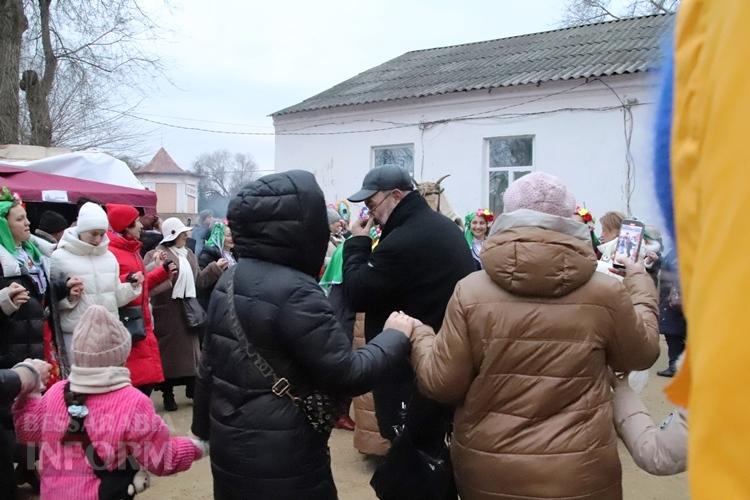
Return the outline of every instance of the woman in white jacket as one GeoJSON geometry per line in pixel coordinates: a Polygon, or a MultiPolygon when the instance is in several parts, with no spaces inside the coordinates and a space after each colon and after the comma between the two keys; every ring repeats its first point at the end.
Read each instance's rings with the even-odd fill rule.
{"type": "Polygon", "coordinates": [[[109,225],[106,213],[99,205],[90,202],[83,205],[79,211],[77,225],[66,230],[51,257],[51,275],[55,278],[67,281],[72,278],[78,278],[82,284],[78,293],[58,301],[56,305],[60,320],[68,360],[72,359],[70,350],[74,328],[88,307],[95,304],[103,306],[112,314],[117,315],[119,307],[125,306],[140,295],[143,277],[140,272],[133,275],[129,283],[121,283],[119,265],[114,255],[108,251],[109,240],[106,234],[109,225]]]}

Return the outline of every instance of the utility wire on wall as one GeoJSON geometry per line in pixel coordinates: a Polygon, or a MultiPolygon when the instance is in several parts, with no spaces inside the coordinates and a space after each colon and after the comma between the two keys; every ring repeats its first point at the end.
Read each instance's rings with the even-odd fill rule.
{"type": "MultiPolygon", "coordinates": [[[[277,132],[234,131],[181,125],[148,118],[132,112],[100,108],[103,110],[144,122],[175,129],[215,134],[247,136],[334,136],[376,132],[414,127],[418,127],[420,134],[421,163],[420,170],[423,177],[425,155],[424,150],[424,134],[427,129],[440,124],[497,120],[508,120],[569,112],[605,112],[615,110],[622,110],[626,173],[623,191],[628,214],[631,214],[631,201],[635,190],[636,178],[635,180],[636,165],[632,150],[632,138],[634,126],[633,107],[649,104],[637,102],[624,101],[614,88],[599,77],[587,78],[579,84],[541,96],[534,97],[525,101],[479,112],[448,117],[441,119],[416,122],[400,122],[371,119],[367,120],[353,120],[318,124],[277,132]],[[619,105],[591,107],[566,107],[530,112],[504,113],[499,112],[533,103],[572,92],[594,82],[598,82],[605,86],[619,101],[619,105]],[[309,130],[326,126],[349,125],[356,122],[388,125],[386,126],[358,130],[354,129],[329,132],[317,132],[309,130]]],[[[222,123],[222,122],[189,118],[180,118],[184,120],[209,123],[222,123]]]]}

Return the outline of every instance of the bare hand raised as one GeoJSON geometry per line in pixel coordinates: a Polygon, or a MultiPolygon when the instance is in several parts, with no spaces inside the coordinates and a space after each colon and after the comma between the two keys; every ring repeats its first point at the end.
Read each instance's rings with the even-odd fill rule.
{"type": "Polygon", "coordinates": [[[364,220],[358,219],[353,222],[350,229],[352,236],[370,236],[370,231],[374,225],[374,219],[371,215],[368,219],[364,220]]]}

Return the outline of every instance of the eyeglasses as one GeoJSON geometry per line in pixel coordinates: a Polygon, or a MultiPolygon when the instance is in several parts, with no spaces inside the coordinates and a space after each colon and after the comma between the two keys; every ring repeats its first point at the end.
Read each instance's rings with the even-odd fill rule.
{"type": "Polygon", "coordinates": [[[387,199],[392,195],[394,191],[390,191],[387,195],[382,198],[378,203],[373,206],[371,206],[372,202],[372,197],[365,200],[365,205],[370,213],[371,213],[381,205],[387,199]]]}

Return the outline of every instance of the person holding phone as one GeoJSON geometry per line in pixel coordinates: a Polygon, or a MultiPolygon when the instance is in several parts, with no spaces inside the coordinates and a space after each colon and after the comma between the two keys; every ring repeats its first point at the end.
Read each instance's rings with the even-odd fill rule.
{"type": "Polygon", "coordinates": [[[613,416],[609,370],[626,371],[648,369],[659,356],[656,291],[642,264],[624,260],[623,281],[596,271],[597,264],[587,227],[572,219],[576,200],[559,178],[538,171],[516,180],[504,194],[505,212],[495,221],[481,256],[484,272],[472,274],[457,283],[437,337],[429,325],[416,326],[412,339],[412,360],[421,393],[440,402],[456,405],[451,453],[460,498],[561,498],[594,499],[622,497],[621,474],[613,416]]]}

